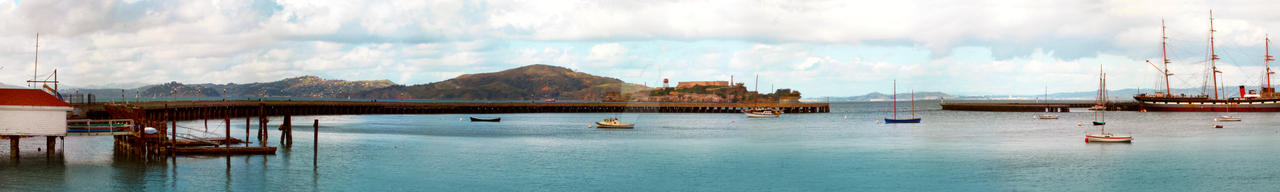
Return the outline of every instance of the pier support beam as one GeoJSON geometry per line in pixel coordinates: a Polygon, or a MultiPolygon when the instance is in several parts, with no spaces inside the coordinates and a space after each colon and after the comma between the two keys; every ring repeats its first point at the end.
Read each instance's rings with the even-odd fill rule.
{"type": "Polygon", "coordinates": [[[292,137],[291,116],[289,115],[285,115],[283,119],[281,126],[280,124],[280,129],[282,133],[281,138],[281,144],[286,146],[290,146],[292,143],[292,137]]]}
{"type": "Polygon", "coordinates": [[[18,136],[9,136],[10,144],[10,149],[11,155],[10,155],[12,159],[18,159],[19,155],[19,147],[20,137],[18,136]]]}
{"type": "Polygon", "coordinates": [[[46,143],[47,155],[51,157],[55,154],[56,149],[55,151],[57,140],[57,136],[46,136],[46,143]]]}

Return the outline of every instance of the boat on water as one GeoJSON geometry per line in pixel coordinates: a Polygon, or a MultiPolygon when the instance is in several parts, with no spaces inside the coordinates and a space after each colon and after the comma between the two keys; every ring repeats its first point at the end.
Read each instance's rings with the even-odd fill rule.
{"type": "Polygon", "coordinates": [[[777,110],[766,108],[753,108],[755,109],[744,110],[743,113],[749,118],[778,118],[783,112],[777,110]]]}
{"type": "Polygon", "coordinates": [[[1099,108],[1101,110],[1094,110],[1094,114],[1095,120],[1091,123],[1096,126],[1106,125],[1105,118],[1106,106],[1107,102],[1106,100],[1107,94],[1105,80],[1105,75],[1102,71],[1101,64],[1100,66],[1099,85],[1100,87],[1098,91],[1096,100],[1097,104],[1093,107],[1099,108]]]}
{"type": "Polygon", "coordinates": [[[487,118],[469,117],[471,122],[499,122],[501,121],[501,117],[487,118]]]}
{"type": "Polygon", "coordinates": [[[1056,115],[1041,114],[1039,115],[1033,116],[1037,119],[1059,119],[1059,117],[1060,116],[1056,115]]]}
{"type": "Polygon", "coordinates": [[[916,116],[915,112],[914,99],[914,94],[912,91],[911,98],[911,108],[912,114],[911,118],[898,118],[897,113],[897,109],[896,102],[897,104],[896,93],[896,80],[894,80],[894,85],[892,99],[892,104],[893,118],[884,118],[884,123],[921,123],[922,118],[916,116]]]}
{"type": "Polygon", "coordinates": [[[1220,116],[1215,118],[1215,121],[1224,122],[1235,122],[1242,121],[1242,119],[1238,117],[1228,116],[1230,115],[1223,115],[1225,116],[1220,116]]]}
{"type": "MultiPolygon", "coordinates": [[[[1043,114],[1038,114],[1034,116],[1037,119],[1059,119],[1059,116],[1057,115],[1043,114]]],[[[1045,88],[1045,95],[1044,99],[1047,106],[1048,103],[1048,98],[1047,89],[1047,85],[1045,88]]]]}
{"type": "Polygon", "coordinates": [[[1163,35],[1165,30],[1162,20],[1162,48],[1163,68],[1151,63],[1156,70],[1162,72],[1166,89],[1162,92],[1155,92],[1151,94],[1142,93],[1133,97],[1138,103],[1141,111],[1184,111],[1207,112],[1227,111],[1250,112],[1280,112],[1280,94],[1276,94],[1271,84],[1270,76],[1275,73],[1269,68],[1269,62],[1275,60],[1269,53],[1269,36],[1265,40],[1266,53],[1263,61],[1265,68],[1264,75],[1266,83],[1260,90],[1245,90],[1244,86],[1240,86],[1240,97],[1229,98],[1225,95],[1226,91],[1219,89],[1219,74],[1223,72],[1216,67],[1216,61],[1220,59],[1216,53],[1214,42],[1214,33],[1212,12],[1210,10],[1209,55],[1208,62],[1210,71],[1208,76],[1212,76],[1213,95],[1203,93],[1199,95],[1173,94],[1169,86],[1169,76],[1174,75],[1168,71],[1169,61],[1166,50],[1168,37],[1163,35]]]}
{"type": "Polygon", "coordinates": [[[1132,136],[1128,136],[1114,135],[1116,134],[1102,132],[1098,134],[1086,134],[1085,143],[1105,143],[1109,142],[1118,143],[1129,143],[1133,140],[1132,136]]]}
{"type": "Polygon", "coordinates": [[[596,122],[596,128],[615,129],[632,129],[634,128],[634,124],[630,123],[624,123],[620,121],[616,118],[607,118],[600,122],[596,122]]]}
{"type": "Polygon", "coordinates": [[[545,98],[547,99],[543,99],[542,101],[548,103],[553,103],[557,101],[555,98],[545,98]]]}
{"type": "MultiPolygon", "coordinates": [[[[753,107],[753,108],[741,110],[743,114],[744,113],[747,118],[779,118],[783,112],[776,109],[761,107],[753,107]]],[[[757,74],[756,79],[756,90],[758,93],[758,81],[759,77],[757,74]]],[[[754,98],[752,101],[755,102],[754,98]]]]}

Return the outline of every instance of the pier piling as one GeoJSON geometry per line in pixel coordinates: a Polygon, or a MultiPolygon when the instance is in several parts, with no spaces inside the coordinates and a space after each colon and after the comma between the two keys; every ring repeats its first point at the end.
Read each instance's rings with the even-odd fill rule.
{"type": "Polygon", "coordinates": [[[9,136],[10,144],[10,146],[11,158],[16,159],[18,159],[19,155],[19,148],[20,136],[9,136]]]}
{"type": "Polygon", "coordinates": [[[57,141],[57,139],[56,141],[57,136],[46,136],[46,144],[47,154],[50,158],[51,157],[55,154],[55,149],[57,141]]]}
{"type": "Polygon", "coordinates": [[[313,168],[317,167],[319,166],[315,164],[318,163],[318,131],[319,133],[318,124],[318,119],[314,119],[313,124],[313,168]]]}

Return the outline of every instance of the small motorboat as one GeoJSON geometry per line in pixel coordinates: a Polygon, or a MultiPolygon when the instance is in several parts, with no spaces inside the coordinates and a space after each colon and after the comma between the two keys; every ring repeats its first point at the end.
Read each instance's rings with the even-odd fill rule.
{"type": "Polygon", "coordinates": [[[1102,121],[1093,121],[1092,124],[1096,126],[1106,125],[1106,122],[1102,121]]]}
{"type": "Polygon", "coordinates": [[[748,110],[744,110],[743,113],[749,118],[779,118],[782,113],[781,111],[773,110],[774,109],[760,108],[755,108],[757,109],[748,110]]]}
{"type": "Polygon", "coordinates": [[[1215,118],[1215,121],[1224,122],[1231,122],[1242,121],[1242,119],[1238,117],[1234,117],[1227,115],[1223,115],[1225,116],[1220,116],[1215,118]]]}
{"type": "Polygon", "coordinates": [[[1217,128],[1224,128],[1224,126],[1222,125],[1215,125],[1212,127],[1217,128]]]}
{"type": "Polygon", "coordinates": [[[1085,139],[1086,143],[1097,142],[1105,142],[1124,143],[1128,143],[1132,142],[1133,137],[1129,136],[1121,136],[1115,135],[1111,133],[1103,133],[1099,134],[1087,134],[1085,139]]]}
{"type": "Polygon", "coordinates": [[[499,122],[501,121],[501,117],[487,118],[469,117],[471,122],[499,122]]]}
{"type": "Polygon", "coordinates": [[[921,122],[921,118],[917,117],[913,118],[907,118],[901,119],[889,118],[885,118],[884,121],[886,124],[899,123],[919,123],[921,122]]]}
{"type": "Polygon", "coordinates": [[[600,122],[596,122],[596,128],[615,129],[632,129],[634,128],[634,124],[630,123],[625,123],[621,122],[616,118],[607,118],[600,122]]]}
{"type": "Polygon", "coordinates": [[[1056,115],[1041,114],[1034,117],[1037,119],[1059,119],[1059,117],[1060,116],[1056,115]]]}

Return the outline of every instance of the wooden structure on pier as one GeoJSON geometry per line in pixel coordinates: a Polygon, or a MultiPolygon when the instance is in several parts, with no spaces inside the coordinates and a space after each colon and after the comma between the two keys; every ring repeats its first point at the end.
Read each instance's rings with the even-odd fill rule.
{"type": "Polygon", "coordinates": [[[575,103],[477,103],[473,102],[463,103],[438,103],[342,101],[270,101],[240,100],[238,101],[192,101],[131,103],[127,105],[119,104],[107,104],[103,107],[112,118],[130,118],[135,116],[147,119],[192,120],[226,117],[282,116],[289,115],[347,115],[370,114],[445,114],[478,113],[607,113],[629,112],[652,113],[739,113],[744,109],[757,107],[778,109],[786,113],[829,113],[829,103],[774,103],[754,104],[732,103],[632,103],[610,102],[575,103]],[[171,117],[164,116],[171,113],[171,117]]]}

